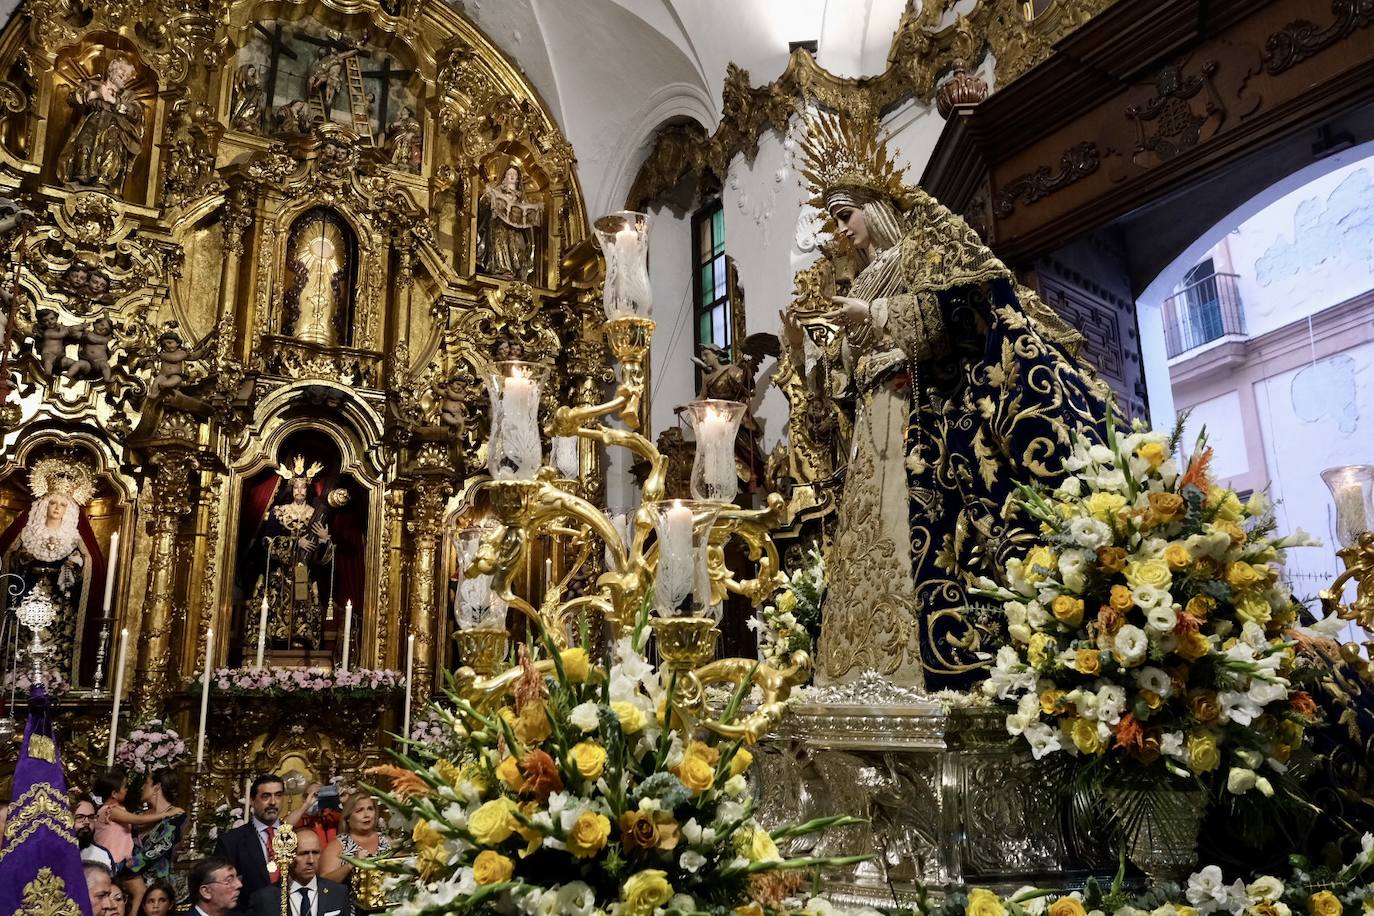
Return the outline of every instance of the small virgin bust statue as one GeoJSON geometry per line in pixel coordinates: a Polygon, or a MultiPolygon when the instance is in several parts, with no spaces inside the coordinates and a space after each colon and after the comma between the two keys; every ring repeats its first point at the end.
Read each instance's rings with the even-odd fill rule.
{"type": "Polygon", "coordinates": [[[1018,484],[1059,479],[1072,428],[1098,429],[1106,417],[1102,388],[1075,356],[1081,340],[1015,279],[962,220],[922,191],[904,185],[875,123],[826,117],[807,123],[805,175],[835,230],[855,248],[862,268],[846,296],[836,296],[829,312],[784,316],[791,360],[801,367],[801,323],[818,322],[840,331],[826,359],[839,372],[805,373],[831,389],[816,393],[852,405],[853,433],[841,495],[818,651],[821,682],[844,682],[872,669],[901,686],[925,689],[964,686],[997,648],[998,626],[972,608],[966,589],[980,575],[996,577],[1007,559],[1024,551],[1034,529],[1014,501],[1018,484]]]}

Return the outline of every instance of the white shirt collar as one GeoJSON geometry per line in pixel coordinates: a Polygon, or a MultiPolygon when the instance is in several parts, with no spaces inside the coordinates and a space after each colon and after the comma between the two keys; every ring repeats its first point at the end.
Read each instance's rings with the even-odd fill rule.
{"type": "Polygon", "coordinates": [[[253,814],[252,821],[258,834],[262,834],[267,828],[275,828],[279,826],[279,822],[272,824],[268,824],[259,819],[256,815],[253,814]]]}
{"type": "Polygon", "coordinates": [[[302,885],[296,879],[292,878],[290,882],[290,892],[297,895],[302,888],[308,889],[313,902],[318,892],[318,879],[314,878],[307,884],[302,885]]]}

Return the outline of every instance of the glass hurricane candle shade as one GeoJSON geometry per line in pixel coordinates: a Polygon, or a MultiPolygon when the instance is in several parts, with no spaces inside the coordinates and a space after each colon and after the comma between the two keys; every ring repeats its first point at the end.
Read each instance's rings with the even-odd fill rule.
{"type": "Polygon", "coordinates": [[[578,439],[574,436],[557,436],[552,438],[550,452],[550,464],[557,470],[560,477],[569,480],[577,480],[580,476],[580,456],[578,439]]]}
{"type": "Polygon", "coordinates": [[[735,444],[746,405],[740,402],[713,399],[693,400],[684,407],[695,436],[695,451],[690,484],[692,496],[698,500],[728,503],[733,501],[738,491],[738,478],[735,461],[735,444]]]}
{"type": "Polygon", "coordinates": [[[710,532],[720,508],[717,504],[695,501],[674,500],[655,503],[652,508],[658,546],[658,559],[654,595],[654,612],[661,617],[702,617],[719,614],[719,609],[712,606],[708,558],[710,532]]]}
{"type": "Polygon", "coordinates": [[[1320,475],[1331,491],[1336,514],[1335,526],[1337,540],[1342,548],[1354,546],[1360,533],[1371,530],[1371,524],[1374,520],[1374,465],[1349,465],[1326,469],[1320,475]]]}
{"type": "Polygon", "coordinates": [[[652,296],[647,266],[650,219],[648,214],[631,211],[617,211],[597,219],[594,224],[594,235],[605,259],[606,267],[603,302],[606,317],[610,320],[627,317],[651,318],[652,296]]]}
{"type": "Polygon", "coordinates": [[[538,416],[542,387],[548,372],[547,365],[521,361],[499,361],[494,364],[487,380],[491,405],[491,432],[488,445],[488,470],[495,480],[532,480],[541,464],[543,454],[538,416]]]}
{"type": "Polygon", "coordinates": [[[508,603],[491,591],[491,573],[469,577],[463,573],[474,560],[480,547],[481,540],[487,529],[479,527],[462,529],[458,535],[457,544],[460,575],[454,611],[456,624],[460,630],[465,630],[490,627],[504,627],[508,603]]]}

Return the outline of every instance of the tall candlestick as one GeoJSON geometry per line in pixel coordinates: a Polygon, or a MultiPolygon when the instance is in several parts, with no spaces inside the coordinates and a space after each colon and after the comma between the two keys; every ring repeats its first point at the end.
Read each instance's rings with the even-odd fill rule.
{"type": "Polygon", "coordinates": [[[351,599],[346,601],[344,612],[343,634],[342,638],[343,642],[341,661],[341,671],[347,672],[349,665],[351,642],[352,611],[353,609],[351,599]]]}
{"type": "Polygon", "coordinates": [[[118,532],[114,532],[111,536],[108,554],[107,571],[103,601],[103,616],[109,617],[116,576],[120,537],[118,532]]]}
{"type": "Polygon", "coordinates": [[[412,701],[415,635],[411,634],[408,638],[405,683],[405,694],[403,720],[402,737],[408,739],[410,734],[411,707],[412,701]]]}
{"type": "Polygon", "coordinates": [[[267,596],[264,594],[260,609],[255,665],[259,669],[264,666],[266,635],[269,608],[267,596]]]}
{"type": "Polygon", "coordinates": [[[107,755],[107,768],[113,768],[115,759],[115,752],[128,647],[128,628],[122,628],[116,664],[115,683],[107,755]]]}
{"type": "Polygon", "coordinates": [[[201,769],[204,757],[205,740],[207,731],[207,719],[211,677],[212,662],[214,647],[214,633],[213,628],[207,628],[206,649],[201,696],[199,723],[199,732],[197,740],[196,759],[197,771],[201,769]]]}
{"type": "Polygon", "coordinates": [[[243,799],[242,803],[243,817],[242,823],[248,823],[251,817],[251,800],[250,796],[251,788],[251,777],[245,777],[243,791],[243,799]]]}

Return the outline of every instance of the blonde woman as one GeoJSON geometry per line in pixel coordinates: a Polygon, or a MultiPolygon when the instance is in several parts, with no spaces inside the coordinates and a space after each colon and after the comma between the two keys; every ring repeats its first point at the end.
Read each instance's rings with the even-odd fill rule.
{"type": "Polygon", "coordinates": [[[343,857],[363,858],[381,855],[389,851],[391,844],[387,836],[380,829],[380,809],[375,797],[360,791],[350,795],[342,806],[342,827],[339,833],[324,849],[320,863],[320,875],[332,881],[348,884],[354,868],[343,857]]]}

